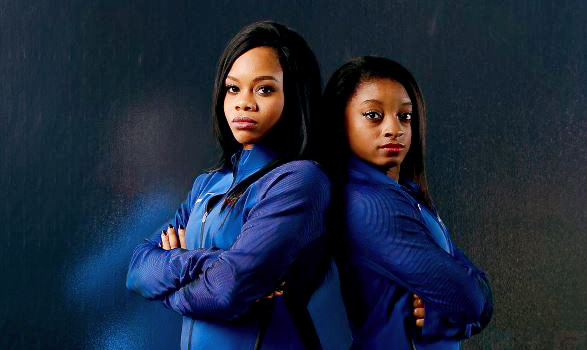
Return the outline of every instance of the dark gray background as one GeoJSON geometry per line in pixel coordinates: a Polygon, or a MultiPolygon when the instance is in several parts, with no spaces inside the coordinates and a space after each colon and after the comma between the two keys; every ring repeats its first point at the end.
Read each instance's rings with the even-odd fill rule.
{"type": "Polygon", "coordinates": [[[244,25],[259,19],[273,19],[295,28],[307,39],[320,60],[325,78],[344,61],[356,55],[373,54],[394,58],[410,68],[423,88],[429,108],[429,169],[432,192],[444,218],[459,244],[492,279],[496,312],[489,328],[465,344],[467,349],[586,348],[587,324],[585,179],[587,174],[585,101],[586,5],[585,1],[356,1],[286,2],[172,1],[62,1],[0,0],[0,148],[2,164],[0,215],[2,220],[0,316],[1,349],[39,348],[148,349],[178,348],[180,318],[155,303],[148,303],[124,289],[126,268],[133,247],[171,215],[189,189],[194,176],[212,164],[217,154],[209,128],[209,104],[216,61],[227,41],[244,25]]]}

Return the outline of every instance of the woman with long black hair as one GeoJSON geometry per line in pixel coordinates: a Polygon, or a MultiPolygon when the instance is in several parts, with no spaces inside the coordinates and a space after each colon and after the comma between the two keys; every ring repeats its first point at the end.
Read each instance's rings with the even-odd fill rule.
{"type": "Polygon", "coordinates": [[[428,189],[424,164],[426,115],[421,91],[412,75],[400,64],[384,58],[367,56],[353,59],[340,67],[330,79],[324,93],[324,103],[330,113],[322,128],[326,144],[338,151],[323,159],[328,168],[340,180],[334,187],[333,202],[341,213],[336,252],[344,299],[353,335],[353,349],[458,349],[462,340],[480,331],[490,321],[493,305],[488,279],[454,245],[432,202],[428,189]]]}
{"type": "Polygon", "coordinates": [[[135,249],[128,272],[127,287],[148,299],[159,300],[183,316],[182,349],[265,349],[319,348],[320,343],[307,310],[308,299],[321,282],[329,262],[324,255],[324,217],[330,201],[330,181],[314,162],[302,159],[307,158],[311,122],[316,116],[321,90],[320,71],[314,55],[302,37],[285,26],[271,22],[258,22],[243,28],[228,44],[219,62],[214,88],[212,117],[215,132],[222,151],[221,160],[217,169],[200,175],[195,180],[191,191],[171,222],[161,234],[160,239],[148,241],[135,249]]]}

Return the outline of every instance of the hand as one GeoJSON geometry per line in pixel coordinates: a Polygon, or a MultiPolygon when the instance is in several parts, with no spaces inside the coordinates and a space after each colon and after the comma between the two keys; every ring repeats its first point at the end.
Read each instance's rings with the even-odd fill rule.
{"type": "Polygon", "coordinates": [[[162,231],[161,238],[161,245],[164,250],[169,250],[179,248],[187,249],[186,241],[185,236],[185,229],[181,224],[177,233],[174,227],[170,224],[168,228],[162,231]]]}
{"type": "Polygon", "coordinates": [[[414,300],[413,304],[414,308],[413,314],[416,318],[416,326],[422,328],[424,325],[425,310],[423,301],[415,294],[414,295],[414,300]]]}
{"type": "Polygon", "coordinates": [[[271,299],[278,296],[282,296],[284,294],[283,287],[285,285],[285,281],[284,281],[273,291],[268,295],[263,297],[262,299],[259,299],[255,302],[259,302],[263,299],[271,299]]]}

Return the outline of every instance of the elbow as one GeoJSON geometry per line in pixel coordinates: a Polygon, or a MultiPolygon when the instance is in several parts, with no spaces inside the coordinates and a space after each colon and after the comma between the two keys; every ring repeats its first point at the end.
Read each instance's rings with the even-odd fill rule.
{"type": "Polygon", "coordinates": [[[468,298],[468,305],[466,309],[469,311],[465,313],[467,313],[468,323],[477,324],[481,329],[485,328],[490,321],[493,313],[493,299],[491,291],[488,284],[482,283],[480,286],[479,290],[472,298],[468,298]]]}
{"type": "Polygon", "coordinates": [[[253,303],[254,304],[256,299],[252,299],[247,296],[246,287],[233,281],[227,284],[215,294],[215,309],[213,313],[214,317],[218,316],[220,319],[228,321],[235,320],[247,313],[253,303]]]}
{"type": "Polygon", "coordinates": [[[141,283],[140,282],[136,272],[132,269],[129,269],[126,280],[126,288],[131,291],[135,292],[139,292],[141,283]]]}
{"type": "Polygon", "coordinates": [[[146,298],[151,298],[154,296],[147,292],[151,289],[149,287],[153,282],[148,280],[149,274],[145,272],[141,262],[144,257],[144,251],[140,249],[141,247],[140,245],[134,252],[130,262],[126,280],[126,288],[131,291],[136,293],[146,298]]]}
{"type": "Polygon", "coordinates": [[[150,297],[145,293],[146,289],[146,282],[141,278],[141,274],[131,267],[127,273],[126,286],[127,289],[140,295],[146,298],[150,297]]]}
{"type": "Polygon", "coordinates": [[[476,320],[479,325],[479,331],[485,328],[489,323],[492,317],[493,313],[493,307],[494,307],[492,294],[490,290],[491,289],[487,289],[481,302],[477,309],[480,312],[476,313],[476,320]]]}
{"type": "Polygon", "coordinates": [[[243,308],[242,298],[237,291],[236,286],[232,284],[217,295],[217,311],[219,315],[222,315],[223,320],[233,320],[238,318],[246,312],[246,308],[243,308]]]}

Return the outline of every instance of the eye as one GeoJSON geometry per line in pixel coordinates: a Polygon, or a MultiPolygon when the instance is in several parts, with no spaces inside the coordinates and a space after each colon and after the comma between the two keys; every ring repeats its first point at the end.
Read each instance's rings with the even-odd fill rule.
{"type": "Polygon", "coordinates": [[[275,90],[273,87],[269,86],[260,86],[257,90],[256,89],[257,93],[263,96],[266,95],[268,95],[274,92],[275,90]]]}
{"type": "Polygon", "coordinates": [[[410,112],[406,113],[401,113],[398,115],[398,119],[401,121],[410,121],[412,118],[412,113],[410,112]]]}
{"type": "Polygon", "coordinates": [[[239,92],[239,88],[237,86],[233,85],[226,85],[226,89],[227,93],[234,94],[238,93],[239,92]]]}
{"type": "Polygon", "coordinates": [[[368,111],[361,114],[368,120],[374,121],[378,121],[383,119],[383,115],[379,112],[375,111],[368,111]]]}

